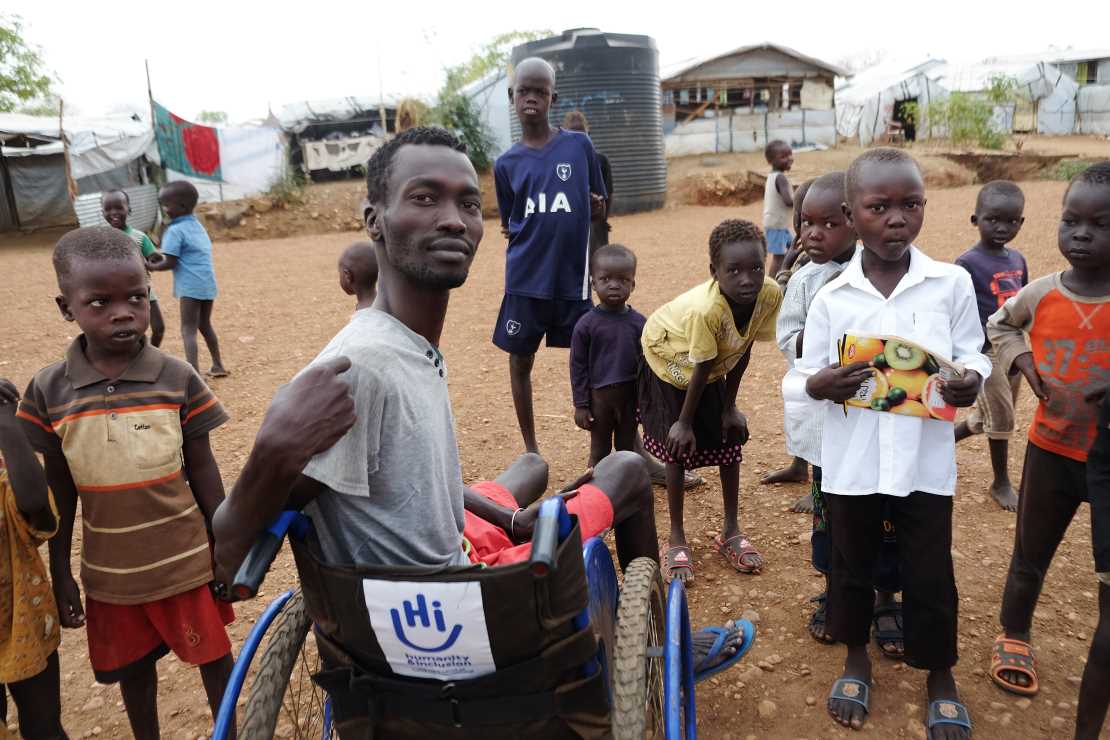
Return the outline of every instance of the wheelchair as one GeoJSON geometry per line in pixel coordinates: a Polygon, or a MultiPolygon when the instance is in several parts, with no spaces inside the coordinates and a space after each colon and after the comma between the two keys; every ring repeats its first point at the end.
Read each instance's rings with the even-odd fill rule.
{"type": "MultiPolygon", "coordinates": [[[[559,496],[543,503],[534,530],[531,560],[492,568],[462,567],[430,572],[413,568],[367,569],[325,565],[312,543],[311,521],[301,513],[285,512],[261,535],[238,572],[232,588],[238,599],[254,596],[287,534],[301,579],[301,590],[288,590],[267,606],[241,648],[216,718],[212,739],[225,740],[239,707],[238,737],[247,740],[278,738],[412,738],[588,738],[692,740],[697,734],[692,639],[684,585],[673,580],[665,597],[658,564],[648,558],[634,559],[625,572],[621,588],[608,547],[596,536],[582,545],[577,525],[559,496]],[[249,673],[253,678],[245,702],[240,699],[249,673]]],[[[749,650],[756,634],[751,622],[739,621],[743,635],[740,656],[749,650]]]]}

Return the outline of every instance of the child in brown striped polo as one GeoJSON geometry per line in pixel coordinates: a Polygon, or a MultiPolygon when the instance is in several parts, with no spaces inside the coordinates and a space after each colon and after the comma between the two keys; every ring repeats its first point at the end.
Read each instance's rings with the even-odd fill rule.
{"type": "Polygon", "coordinates": [[[64,319],[78,323],[82,333],[71,344],[64,359],[38,372],[24,394],[18,415],[34,448],[44,455],[48,479],[59,509],[59,532],[50,543],[50,568],[61,624],[70,628],[86,625],[92,671],[100,683],[119,683],[132,730],[137,738],[158,738],[156,661],[171,650],[183,661],[199,666],[209,703],[215,715],[232,665],[226,626],[235,617],[228,604],[215,601],[209,536],[211,517],[224,496],[220,474],[209,444],[209,434],[229,417],[192,367],[157,350],[144,339],[149,322],[148,275],[130,236],[106,226],[73,230],[59,241],[52,256],[60,290],[56,301],[64,319]],[[82,503],[81,579],[86,598],[84,607],[69,563],[77,498],[82,503]]]}

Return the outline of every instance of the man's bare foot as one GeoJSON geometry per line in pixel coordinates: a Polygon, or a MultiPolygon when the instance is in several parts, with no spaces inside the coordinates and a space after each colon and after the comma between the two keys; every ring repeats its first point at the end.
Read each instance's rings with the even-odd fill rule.
{"type": "Polygon", "coordinates": [[[990,493],[992,497],[1000,507],[1007,511],[1017,511],[1018,497],[1015,493],[1009,480],[1004,479],[1002,480],[995,480],[990,487],[990,493]]]}
{"type": "Polygon", "coordinates": [[[812,496],[811,494],[806,494],[802,496],[792,505],[791,510],[794,513],[807,513],[812,514],[814,510],[814,506],[812,496]]]}
{"type": "Polygon", "coordinates": [[[763,476],[761,480],[761,484],[767,484],[791,482],[805,482],[809,480],[808,465],[804,459],[795,457],[791,464],[786,467],[763,476]]]}
{"type": "MultiPolygon", "coordinates": [[[[861,729],[867,716],[867,710],[864,705],[857,702],[844,699],[835,699],[830,697],[827,702],[827,708],[831,716],[842,726],[857,730],[861,729]]],[[[854,679],[870,686],[871,682],[871,665],[866,646],[850,646],[841,678],[848,679],[854,679]]]]}

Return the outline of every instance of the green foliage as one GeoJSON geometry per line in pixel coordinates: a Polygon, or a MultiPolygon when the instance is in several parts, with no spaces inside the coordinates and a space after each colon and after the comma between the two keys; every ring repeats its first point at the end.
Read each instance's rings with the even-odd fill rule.
{"type": "Polygon", "coordinates": [[[919,113],[919,104],[915,101],[906,101],[901,104],[903,116],[906,124],[911,125],[916,125],[919,113]]]}
{"type": "Polygon", "coordinates": [[[467,145],[469,158],[478,172],[487,172],[492,166],[493,139],[480,117],[479,112],[471,100],[459,92],[463,87],[483,77],[492,71],[506,66],[513,46],[520,43],[550,36],[552,32],[543,30],[509,32],[495,36],[480,47],[467,61],[446,69],[444,85],[438,93],[436,103],[429,115],[430,121],[455,132],[467,145]]]}
{"type": "Polygon", "coordinates": [[[960,146],[972,145],[987,149],[1001,149],[1006,139],[1005,134],[996,131],[991,124],[995,106],[1016,103],[1018,84],[1013,78],[998,76],[991,79],[988,89],[981,93],[951,92],[948,97],[929,104],[927,113],[930,126],[942,129],[952,144],[960,146]]]}
{"type": "Polygon", "coordinates": [[[1056,167],[1050,174],[1051,179],[1063,181],[1069,181],[1074,177],[1085,170],[1093,164],[1092,161],[1080,159],[1066,159],[1059,162],[1056,167]]]}
{"type": "Polygon", "coordinates": [[[197,122],[209,125],[219,125],[228,123],[228,114],[223,111],[217,111],[201,110],[197,116],[197,122]]]}
{"type": "MultiPolygon", "coordinates": [[[[15,112],[26,115],[58,118],[62,98],[52,93],[48,93],[16,107],[15,112]]],[[[66,104],[65,113],[67,117],[77,113],[75,107],[66,104]]]]}
{"type": "Polygon", "coordinates": [[[292,206],[304,204],[306,199],[305,192],[305,180],[303,174],[295,168],[287,166],[283,177],[267,191],[266,196],[275,207],[284,209],[292,206]]]}
{"type": "MultiPolygon", "coordinates": [[[[0,16],[0,112],[11,112],[21,104],[39,98],[44,98],[50,93],[53,77],[46,72],[44,62],[38,49],[30,46],[24,41],[22,21],[19,16],[0,16]]],[[[57,113],[56,107],[52,112],[57,113]]]]}

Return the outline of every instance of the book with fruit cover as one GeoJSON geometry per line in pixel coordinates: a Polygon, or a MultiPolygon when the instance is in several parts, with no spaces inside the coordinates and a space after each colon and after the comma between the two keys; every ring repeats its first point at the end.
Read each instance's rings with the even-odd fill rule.
{"type": "Polygon", "coordinates": [[[838,352],[842,366],[865,361],[871,369],[871,377],[860,386],[854,397],[844,403],[845,414],[849,405],[878,412],[895,413],[923,418],[954,422],[957,408],[945,402],[940,392],[943,381],[963,375],[963,367],[916,343],[894,336],[845,334],[838,343],[838,352]]]}

